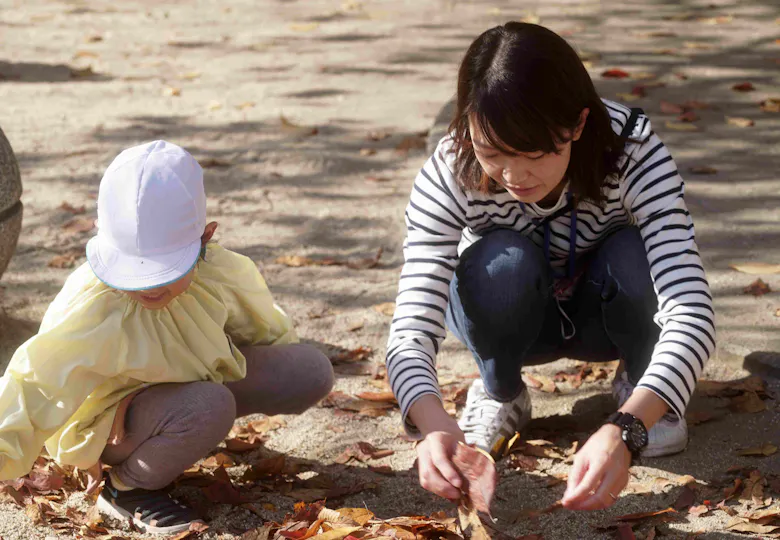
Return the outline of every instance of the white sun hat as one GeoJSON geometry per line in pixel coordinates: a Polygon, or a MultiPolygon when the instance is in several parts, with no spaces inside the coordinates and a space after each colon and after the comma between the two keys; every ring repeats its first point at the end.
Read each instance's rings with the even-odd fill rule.
{"type": "Polygon", "coordinates": [[[131,291],[156,288],[175,282],[189,272],[197,262],[201,248],[201,239],[206,223],[206,202],[202,168],[190,154],[179,146],[160,140],[123,150],[106,170],[100,184],[98,202],[98,234],[87,243],[87,260],[97,277],[112,288],[131,291]]]}

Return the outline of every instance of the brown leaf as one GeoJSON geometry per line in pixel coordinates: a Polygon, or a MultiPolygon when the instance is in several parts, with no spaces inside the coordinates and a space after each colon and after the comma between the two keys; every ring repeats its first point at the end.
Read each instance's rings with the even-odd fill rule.
{"type": "Polygon", "coordinates": [[[228,455],[222,452],[216,454],[207,458],[202,461],[202,466],[208,468],[216,468],[224,466],[227,467],[231,467],[235,465],[235,461],[228,455]]]}
{"type": "Polygon", "coordinates": [[[366,177],[366,181],[377,183],[382,183],[390,181],[390,178],[371,175],[370,175],[366,177]]]}
{"type": "Polygon", "coordinates": [[[84,256],[84,250],[80,249],[74,249],[68,251],[65,253],[52,257],[46,265],[51,268],[64,269],[73,268],[76,264],[77,260],[84,256]]]}
{"type": "Polygon", "coordinates": [[[727,116],[726,120],[729,125],[733,125],[737,127],[745,128],[754,126],[755,122],[751,119],[742,117],[735,117],[727,116]]]}
{"type": "Polygon", "coordinates": [[[372,307],[375,311],[384,315],[389,316],[393,316],[396,307],[395,302],[384,302],[386,303],[377,304],[372,307]]]}
{"type": "Polygon", "coordinates": [[[452,460],[453,463],[463,479],[465,484],[461,489],[467,496],[470,502],[476,510],[490,515],[490,506],[496,487],[498,476],[493,458],[486,452],[459,442],[452,460]]]}
{"type": "Polygon", "coordinates": [[[240,492],[236,489],[224,467],[219,467],[214,473],[214,482],[209,486],[202,489],[203,493],[211,502],[224,504],[239,505],[245,502],[240,492]]]}
{"type": "Polygon", "coordinates": [[[729,23],[733,21],[733,16],[729,15],[720,15],[722,16],[704,17],[697,19],[697,21],[706,25],[718,25],[725,24],[729,23]]]}
{"type": "Polygon", "coordinates": [[[765,112],[777,113],[780,112],[780,98],[771,98],[761,102],[760,105],[761,110],[765,112]]]}
{"type": "Polygon", "coordinates": [[[346,329],[347,331],[351,332],[355,332],[364,328],[365,324],[365,321],[360,320],[362,321],[357,321],[350,324],[346,329]]]}
{"type": "Polygon", "coordinates": [[[519,453],[513,453],[507,459],[507,465],[513,469],[520,470],[527,472],[533,471],[537,469],[539,464],[538,462],[538,458],[534,456],[530,456],[519,453]]]}
{"type": "Polygon", "coordinates": [[[426,139],[427,133],[422,134],[417,134],[405,137],[396,145],[395,149],[396,153],[404,155],[414,150],[424,150],[426,147],[426,139]]]}
{"type": "Polygon", "coordinates": [[[249,468],[242,475],[241,482],[254,482],[264,477],[281,474],[285,471],[286,463],[286,458],[284,454],[280,454],[279,456],[263,459],[251,464],[249,468]]]}
{"type": "Polygon", "coordinates": [[[331,364],[355,363],[367,360],[373,353],[373,349],[370,347],[361,347],[363,346],[340,352],[330,356],[331,364]]]}
{"type": "Polygon", "coordinates": [[[709,508],[705,505],[700,505],[696,506],[692,506],[688,509],[688,513],[691,515],[698,517],[703,515],[709,512],[709,508]]]}
{"type": "Polygon", "coordinates": [[[83,205],[76,207],[65,201],[63,201],[59,208],[64,211],[70,213],[74,215],[80,215],[86,213],[86,206],[83,205]]]}
{"type": "Polygon", "coordinates": [[[181,89],[177,87],[167,87],[163,89],[162,94],[167,97],[177,97],[181,95],[181,89]]]}
{"type": "Polygon", "coordinates": [[[365,416],[375,417],[385,415],[389,409],[393,409],[394,405],[390,403],[362,400],[347,395],[339,391],[334,391],[321,402],[321,407],[331,407],[343,410],[352,411],[365,416]]]}
{"type": "Polygon", "coordinates": [[[723,496],[725,501],[729,500],[738,494],[739,490],[743,487],[743,482],[740,478],[736,478],[733,486],[724,489],[723,496]]]}
{"type": "Polygon", "coordinates": [[[730,399],[729,409],[734,412],[743,413],[757,413],[766,410],[766,405],[762,399],[758,396],[756,392],[747,392],[743,394],[730,399]]]}
{"type": "Polygon", "coordinates": [[[770,534],[780,529],[780,526],[768,525],[762,525],[755,523],[746,522],[741,518],[734,518],[726,525],[725,529],[728,530],[745,533],[766,534],[770,534]]]}
{"type": "Polygon", "coordinates": [[[486,530],[478,514],[478,510],[473,506],[461,503],[458,507],[459,524],[464,539],[473,540],[490,540],[491,537],[486,530]]]}
{"type": "Polygon", "coordinates": [[[383,131],[372,131],[367,134],[367,139],[373,141],[380,141],[390,137],[390,133],[383,131]]]}
{"type": "Polygon", "coordinates": [[[40,504],[35,503],[25,505],[25,512],[28,517],[34,524],[39,525],[43,525],[47,523],[44,511],[40,504]]]}
{"type": "Polygon", "coordinates": [[[717,173],[717,169],[707,166],[698,166],[696,167],[691,167],[690,172],[694,174],[705,175],[711,175],[717,173]]]}
{"type": "Polygon", "coordinates": [[[77,217],[68,221],[62,226],[64,231],[72,234],[85,233],[93,230],[95,226],[95,220],[91,217],[77,217]]]}
{"type": "Polygon", "coordinates": [[[280,123],[283,129],[296,135],[301,136],[311,136],[319,134],[319,129],[316,127],[305,127],[298,124],[290,120],[283,115],[279,115],[280,123]]]}
{"type": "Polygon", "coordinates": [[[373,465],[368,465],[368,469],[378,474],[389,476],[395,476],[395,472],[390,466],[386,465],[381,465],[377,466],[373,465]]]}
{"type": "Polygon", "coordinates": [[[743,273],[751,274],[755,275],[772,274],[780,273],[780,264],[769,264],[757,262],[758,263],[754,263],[732,264],[728,266],[733,269],[743,273]]]}
{"type": "Polygon", "coordinates": [[[558,390],[554,381],[548,377],[538,374],[532,375],[528,373],[523,373],[522,376],[531,387],[547,393],[556,393],[558,390]]]}
{"type": "Polygon", "coordinates": [[[623,70],[619,69],[610,69],[601,73],[601,76],[605,78],[611,78],[620,79],[630,77],[629,73],[623,70]]]}
{"type": "Polygon", "coordinates": [[[693,122],[699,119],[698,115],[697,115],[692,111],[687,111],[678,116],[678,120],[682,121],[683,122],[693,122]]]}
{"type": "Polygon", "coordinates": [[[762,296],[771,292],[769,285],[759,278],[748,286],[744,288],[743,292],[746,294],[750,294],[757,297],[762,296]]]}
{"type": "Polygon", "coordinates": [[[265,416],[258,420],[252,421],[247,424],[247,428],[253,432],[259,434],[266,434],[269,432],[274,431],[282,427],[286,426],[286,421],[278,416],[265,416]]]}
{"type": "Polygon", "coordinates": [[[228,161],[214,157],[207,157],[209,158],[204,158],[198,161],[201,167],[205,169],[212,168],[227,168],[231,166],[231,163],[228,161]]]}
{"type": "Polygon", "coordinates": [[[735,91],[743,92],[747,92],[754,91],[755,89],[754,85],[752,83],[748,82],[744,82],[742,83],[736,84],[731,88],[735,91]]]}
{"type": "Polygon", "coordinates": [[[336,463],[345,464],[354,459],[361,462],[365,462],[374,459],[380,459],[394,454],[394,451],[389,449],[378,449],[369,443],[365,442],[358,442],[346,448],[343,453],[334,460],[336,463]]]}
{"type": "Polygon", "coordinates": [[[662,113],[669,114],[681,114],[685,111],[684,107],[667,101],[662,100],[660,103],[660,109],[662,113]]]}
{"type": "Polygon", "coordinates": [[[364,392],[357,394],[357,397],[363,399],[370,401],[385,402],[390,403],[397,404],[396,398],[392,391],[386,392],[364,392]]]}
{"type": "Polygon", "coordinates": [[[236,453],[241,453],[253,450],[263,446],[265,438],[261,436],[256,435],[247,439],[231,438],[225,440],[226,450],[236,453]]]}
{"type": "Polygon", "coordinates": [[[737,454],[741,456],[770,456],[778,452],[778,447],[770,443],[767,443],[763,445],[758,447],[753,447],[742,449],[737,451],[737,454]]]}
{"type": "Polygon", "coordinates": [[[377,154],[377,150],[372,148],[362,148],[359,153],[361,157],[362,156],[365,157],[372,156],[376,154],[377,154]]]}
{"type": "Polygon", "coordinates": [[[698,127],[691,123],[683,122],[682,123],[676,122],[666,121],[665,126],[669,129],[675,131],[682,131],[689,132],[698,131],[698,127]]]}

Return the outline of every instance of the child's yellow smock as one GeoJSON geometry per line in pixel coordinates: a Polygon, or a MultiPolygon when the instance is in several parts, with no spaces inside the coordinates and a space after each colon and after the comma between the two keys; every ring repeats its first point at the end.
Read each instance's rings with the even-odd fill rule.
{"type": "Polygon", "coordinates": [[[274,302],[263,278],[252,260],[210,243],[205,260],[199,262],[190,287],[162,310],[145,309],[126,295],[100,282],[86,263],[72,274],[45,314],[39,333],[17,350],[0,382],[0,480],[16,478],[28,473],[44,444],[50,455],[59,463],[87,468],[97,462],[106,444],[118,404],[124,397],[145,386],[160,383],[203,381],[222,382],[240,380],[246,376],[245,358],[234,345],[291,343],[297,341],[290,319],[274,302]]]}

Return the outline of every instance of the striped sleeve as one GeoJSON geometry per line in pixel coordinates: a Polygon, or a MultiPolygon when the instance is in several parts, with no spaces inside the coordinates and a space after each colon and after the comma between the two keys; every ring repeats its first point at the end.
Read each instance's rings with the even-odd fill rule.
{"type": "Polygon", "coordinates": [[[649,136],[638,148],[628,161],[622,188],[623,202],[638,226],[644,241],[658,303],[658,311],[654,319],[661,328],[660,338],[654,350],[650,364],[637,385],[653,392],[665,401],[678,416],[682,417],[698,379],[715,346],[714,314],[711,294],[696,243],[693,223],[684,199],[684,183],[669,152],[657,135],[651,132],[649,136]]]}
{"type": "Polygon", "coordinates": [[[419,431],[408,418],[409,409],[422,395],[431,394],[441,397],[435,366],[435,357],[446,334],[444,317],[449,295],[449,285],[458,261],[457,248],[466,224],[467,198],[455,181],[441,151],[437,148],[416,177],[405,215],[407,235],[404,245],[405,263],[401,273],[395,311],[390,330],[386,360],[389,381],[400,406],[406,430],[412,436],[419,436],[419,431]]]}

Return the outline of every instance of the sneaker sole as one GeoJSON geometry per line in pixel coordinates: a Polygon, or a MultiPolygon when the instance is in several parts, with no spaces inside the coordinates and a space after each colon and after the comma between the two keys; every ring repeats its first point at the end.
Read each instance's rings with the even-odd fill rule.
{"type": "MultiPolygon", "coordinates": [[[[189,530],[191,524],[186,524],[167,527],[157,527],[146,524],[136,518],[128,511],[116,507],[103,497],[99,495],[96,506],[100,512],[108,516],[121,521],[131,520],[135,526],[142,531],[147,533],[164,535],[173,534],[189,530]]],[[[191,523],[205,523],[201,519],[191,523]]]]}
{"type": "Polygon", "coordinates": [[[648,449],[641,453],[641,457],[645,457],[650,458],[667,456],[679,453],[683,451],[687,448],[688,438],[686,437],[685,439],[681,440],[678,444],[670,446],[663,447],[656,449],[648,449]]]}

